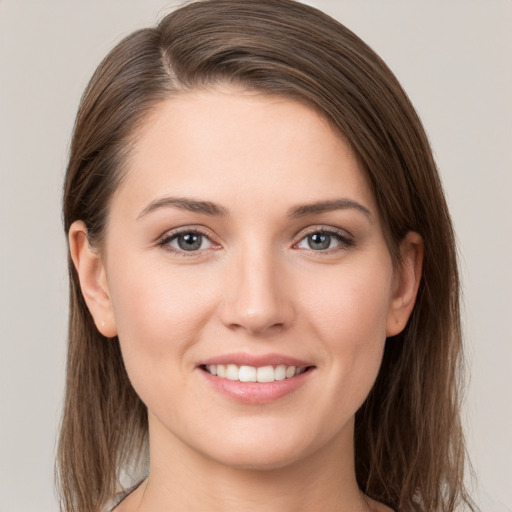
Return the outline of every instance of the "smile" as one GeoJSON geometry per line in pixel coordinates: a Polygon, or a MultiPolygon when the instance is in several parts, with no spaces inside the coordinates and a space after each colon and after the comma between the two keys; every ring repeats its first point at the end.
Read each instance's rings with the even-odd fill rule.
{"type": "Polygon", "coordinates": [[[305,386],[306,382],[311,382],[314,377],[316,366],[306,361],[280,354],[256,354],[233,353],[228,355],[218,356],[202,362],[197,367],[208,385],[219,394],[237,402],[250,405],[265,404],[276,401],[294,393],[305,386]]]}
{"type": "Polygon", "coordinates": [[[211,364],[202,366],[203,369],[210,374],[219,378],[233,381],[267,383],[289,379],[305,372],[309,367],[304,367],[288,366],[283,364],[275,366],[268,365],[259,367],[244,365],[239,366],[234,364],[211,364]]]}

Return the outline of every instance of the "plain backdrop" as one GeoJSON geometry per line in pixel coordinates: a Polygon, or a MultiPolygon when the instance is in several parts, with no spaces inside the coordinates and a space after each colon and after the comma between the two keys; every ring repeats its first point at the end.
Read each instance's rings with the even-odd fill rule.
{"type": "MultiPolygon", "coordinates": [[[[120,38],[141,27],[153,24],[175,5],[161,0],[0,0],[0,475],[0,512],[48,512],[58,510],[53,488],[53,459],[63,391],[67,314],[66,249],[60,214],[61,189],[72,126],[82,90],[99,61],[120,38]]],[[[512,337],[511,332],[512,294],[512,2],[508,0],[373,0],[319,0],[310,2],[338,18],[373,47],[391,67],[410,96],[426,126],[442,176],[459,239],[465,303],[464,324],[470,379],[464,411],[469,450],[477,477],[476,496],[485,512],[512,512],[512,337]]]]}

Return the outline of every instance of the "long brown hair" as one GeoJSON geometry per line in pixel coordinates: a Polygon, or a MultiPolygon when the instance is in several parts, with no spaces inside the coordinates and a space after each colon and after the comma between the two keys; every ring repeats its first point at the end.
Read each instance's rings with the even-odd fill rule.
{"type": "MultiPolygon", "coordinates": [[[[461,335],[459,312],[459,283],[453,230],[437,171],[424,129],[411,103],[390,70],[368,46],[344,26],[314,8],[288,0],[205,0],[191,3],[166,16],[156,27],[137,31],[118,44],[98,67],[84,94],[76,120],[64,189],[64,226],[67,233],[74,220],[84,220],[91,245],[101,247],[107,221],[110,199],[123,177],[123,166],[134,143],[138,125],[167,97],[223,81],[251,89],[304,102],[330,120],[351,145],[369,179],[379,209],[391,254],[397,260],[399,242],[409,230],[421,234],[425,245],[423,275],[414,311],[403,333],[387,340],[382,366],[373,389],[356,416],[355,451],[357,480],[362,491],[398,511],[449,512],[464,504],[473,509],[463,483],[465,452],[459,414],[461,335]]],[[[70,297],[69,344],[65,403],[58,452],[58,472],[63,510],[70,512],[96,512],[119,487],[120,474],[142,453],[147,441],[147,417],[145,407],[134,391],[125,371],[117,339],[105,339],[96,329],[84,301],[73,264],[69,261],[70,297]]]]}

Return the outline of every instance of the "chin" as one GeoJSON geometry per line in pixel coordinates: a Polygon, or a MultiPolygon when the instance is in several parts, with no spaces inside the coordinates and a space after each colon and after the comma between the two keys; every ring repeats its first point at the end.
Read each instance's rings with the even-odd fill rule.
{"type": "Polygon", "coordinates": [[[220,464],[229,467],[242,470],[261,471],[270,471],[292,466],[301,461],[305,460],[326,448],[332,449],[333,440],[325,433],[319,433],[299,431],[295,432],[289,428],[284,432],[276,433],[276,429],[260,429],[255,432],[247,432],[243,435],[226,435],[217,441],[210,443],[209,449],[203,451],[203,454],[220,464]]]}
{"type": "Polygon", "coordinates": [[[222,456],[213,457],[216,462],[224,466],[239,470],[248,471],[269,471],[282,469],[291,466],[301,459],[301,452],[296,450],[268,449],[249,450],[245,446],[243,449],[229,454],[224,453],[222,456]]]}

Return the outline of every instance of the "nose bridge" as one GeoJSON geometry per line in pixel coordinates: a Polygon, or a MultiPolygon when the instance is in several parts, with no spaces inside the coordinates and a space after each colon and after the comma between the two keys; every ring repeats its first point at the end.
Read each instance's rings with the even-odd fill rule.
{"type": "Polygon", "coordinates": [[[272,327],[278,327],[283,328],[291,322],[293,315],[293,310],[286,284],[282,260],[273,248],[270,242],[264,243],[255,239],[251,239],[242,244],[233,256],[229,269],[230,275],[228,279],[230,284],[224,299],[222,318],[224,323],[229,326],[241,328],[252,333],[262,333],[272,327]]]}

